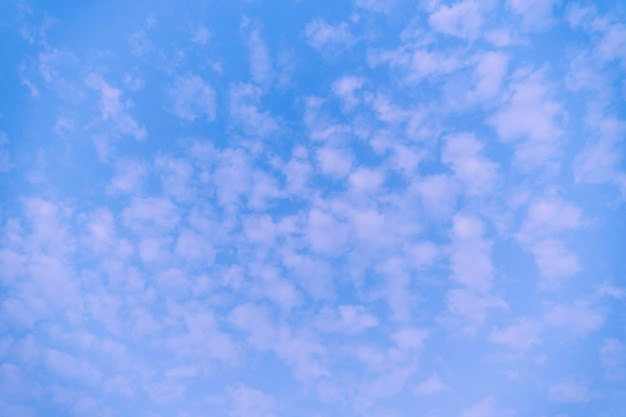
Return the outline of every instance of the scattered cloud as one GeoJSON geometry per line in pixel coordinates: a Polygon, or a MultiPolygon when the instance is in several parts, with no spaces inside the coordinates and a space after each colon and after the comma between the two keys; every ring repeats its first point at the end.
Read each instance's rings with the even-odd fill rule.
{"type": "Polygon", "coordinates": [[[350,30],[349,26],[345,21],[337,25],[333,25],[322,19],[314,19],[306,25],[305,32],[306,37],[309,44],[325,56],[334,56],[351,47],[356,41],[350,30]]]}
{"type": "Polygon", "coordinates": [[[617,416],[626,376],[624,336],[621,240],[626,182],[624,166],[624,11],[613,5],[566,4],[560,1],[405,1],[353,0],[323,5],[298,2],[270,10],[258,1],[233,2],[226,7],[168,6],[159,1],[130,5],[122,16],[103,6],[76,14],[60,1],[46,8],[18,3],[0,25],[11,47],[2,50],[4,96],[0,100],[0,415],[116,416],[135,409],[147,416],[203,416],[358,415],[396,417],[415,414],[414,398],[425,416],[504,417],[533,414],[527,398],[544,399],[555,410],[584,407],[617,416]],[[541,381],[523,370],[537,368],[541,381]]]}
{"type": "Polygon", "coordinates": [[[549,388],[549,396],[552,401],[563,403],[585,403],[590,401],[593,397],[587,386],[568,381],[564,381],[551,385],[549,388]]]}
{"type": "Polygon", "coordinates": [[[216,116],[215,93],[213,89],[208,85],[204,81],[200,76],[196,75],[177,76],[173,82],[172,86],[168,88],[167,92],[171,103],[171,111],[179,118],[189,121],[193,121],[202,117],[209,121],[214,120],[216,116]]]}

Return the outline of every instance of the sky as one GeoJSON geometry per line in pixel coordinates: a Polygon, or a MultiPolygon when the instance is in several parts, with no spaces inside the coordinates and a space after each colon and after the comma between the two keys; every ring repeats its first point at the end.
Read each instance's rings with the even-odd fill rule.
{"type": "Polygon", "coordinates": [[[100,416],[182,417],[616,417],[626,409],[626,5],[618,1],[518,0],[413,0],[87,1],[6,0],[0,3],[0,413],[8,417],[100,416]]]}

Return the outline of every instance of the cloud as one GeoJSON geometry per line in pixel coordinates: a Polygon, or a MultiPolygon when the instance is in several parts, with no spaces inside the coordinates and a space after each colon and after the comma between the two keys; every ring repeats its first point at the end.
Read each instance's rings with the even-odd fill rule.
{"type": "Polygon", "coordinates": [[[9,142],[6,133],[0,131],[0,173],[4,173],[9,172],[14,165],[11,161],[9,151],[5,148],[9,142]]]}
{"type": "Polygon", "coordinates": [[[510,87],[510,97],[502,109],[488,120],[496,129],[501,139],[515,144],[515,158],[520,167],[526,170],[538,168],[551,162],[558,156],[559,146],[563,133],[560,121],[563,115],[563,106],[550,97],[550,90],[547,84],[543,79],[542,71],[536,71],[514,82],[510,87]]]}
{"type": "Polygon", "coordinates": [[[609,380],[618,381],[624,380],[626,377],[626,345],[617,339],[613,338],[609,338],[604,341],[600,348],[600,359],[604,372],[604,377],[609,380]]]}
{"type": "Polygon", "coordinates": [[[209,40],[210,40],[212,35],[211,31],[206,28],[205,26],[201,25],[200,24],[193,34],[193,41],[201,45],[203,45],[207,44],[209,40]]]}
{"type": "Polygon", "coordinates": [[[122,217],[125,226],[139,233],[148,235],[161,233],[173,230],[176,226],[180,219],[178,209],[168,198],[148,197],[146,198],[135,198],[131,201],[130,205],[123,210],[122,217]]]}
{"type": "Polygon", "coordinates": [[[250,56],[250,73],[251,71],[253,81],[258,84],[265,84],[271,81],[274,76],[274,72],[268,48],[259,31],[254,29],[250,34],[249,40],[250,56]]]}
{"type": "Polygon", "coordinates": [[[71,355],[64,352],[53,349],[46,349],[45,356],[46,363],[50,369],[64,377],[75,379],[81,382],[89,384],[95,384],[99,383],[102,377],[100,372],[92,365],[87,361],[76,359],[71,355]]]}
{"type": "Polygon", "coordinates": [[[430,26],[437,31],[450,35],[471,39],[475,38],[480,34],[482,23],[482,17],[480,4],[472,0],[467,0],[455,4],[451,6],[442,5],[430,15],[429,20],[430,26]]]}
{"type": "Polygon", "coordinates": [[[347,249],[343,246],[347,243],[348,236],[346,227],[331,214],[317,208],[312,208],[308,215],[308,219],[306,237],[313,251],[329,255],[347,249]]]}
{"type": "Polygon", "coordinates": [[[547,196],[549,197],[537,199],[531,203],[528,209],[527,214],[521,226],[517,237],[521,243],[525,245],[542,240],[542,238],[549,237],[562,232],[579,228],[582,224],[582,213],[580,208],[555,196],[547,196]]]}
{"type": "Polygon", "coordinates": [[[560,0],[508,0],[507,4],[510,9],[522,17],[522,23],[525,28],[531,30],[540,30],[545,29],[551,23],[553,14],[553,9],[560,4],[560,0]]]}
{"type": "Polygon", "coordinates": [[[430,175],[415,179],[411,187],[411,191],[415,193],[421,202],[426,212],[436,218],[446,218],[452,214],[456,206],[457,200],[458,187],[455,181],[447,175],[440,174],[438,175],[430,175]]]}
{"type": "Polygon", "coordinates": [[[275,415],[274,410],[276,406],[275,400],[269,395],[261,391],[243,386],[230,390],[229,392],[231,400],[231,408],[228,415],[235,417],[274,417],[275,415]]]}
{"type": "Polygon", "coordinates": [[[355,0],[354,2],[356,7],[364,9],[373,12],[387,12],[392,9],[395,4],[395,0],[355,0]]]}
{"type": "Polygon", "coordinates": [[[392,338],[402,350],[408,350],[421,349],[425,341],[428,337],[428,332],[419,329],[411,328],[405,328],[396,332],[391,336],[392,338]]]}
{"type": "Polygon", "coordinates": [[[463,410],[460,415],[462,417],[511,417],[515,415],[514,411],[509,409],[499,408],[496,404],[496,400],[490,396],[477,403],[463,410]]]}
{"type": "Polygon", "coordinates": [[[430,395],[448,390],[449,389],[439,376],[438,374],[433,374],[427,379],[420,383],[415,389],[415,393],[419,395],[430,395]]]}
{"type": "Polygon", "coordinates": [[[340,178],[345,177],[351,169],[352,165],[352,156],[349,150],[335,147],[333,146],[326,146],[319,149],[316,153],[316,157],[322,173],[328,174],[340,178]]]}
{"type": "Polygon", "coordinates": [[[273,134],[279,130],[279,125],[276,119],[267,111],[260,110],[261,89],[252,85],[239,83],[231,86],[230,93],[230,114],[237,127],[238,125],[247,135],[264,138],[273,134]]]}
{"type": "Polygon", "coordinates": [[[626,130],[626,122],[607,115],[593,114],[588,117],[587,124],[595,139],[590,139],[586,145],[578,154],[574,162],[574,173],[576,181],[593,184],[612,183],[618,186],[622,192],[622,196],[626,196],[626,171],[622,168],[625,155],[620,146],[621,141],[626,130]]]}
{"type": "Polygon", "coordinates": [[[367,312],[366,307],[355,305],[339,305],[336,310],[327,308],[322,311],[318,319],[317,324],[321,330],[331,332],[337,332],[351,334],[359,333],[375,327],[379,324],[379,320],[373,315],[367,312]]]}
{"type": "Polygon", "coordinates": [[[164,157],[157,157],[154,164],[160,178],[164,194],[180,201],[191,201],[195,193],[193,179],[194,170],[190,162],[182,158],[164,157]]]}
{"type": "Polygon", "coordinates": [[[507,68],[509,59],[507,55],[501,52],[490,51],[480,55],[474,70],[474,75],[476,82],[476,87],[468,93],[468,98],[471,102],[475,100],[479,102],[498,98],[500,96],[504,80],[507,73],[507,68]]]}
{"type": "Polygon", "coordinates": [[[166,91],[170,101],[170,109],[179,118],[189,121],[193,121],[200,118],[203,118],[208,121],[213,121],[216,116],[216,96],[215,92],[199,75],[188,74],[183,76],[178,76],[174,79],[172,84],[166,91]]]}
{"type": "Polygon", "coordinates": [[[355,43],[355,39],[351,33],[348,24],[344,22],[337,25],[328,24],[324,19],[314,19],[306,25],[305,32],[308,43],[314,48],[326,56],[333,56],[350,47],[355,43]]]}
{"type": "Polygon", "coordinates": [[[20,3],[6,25],[7,32],[29,34],[4,54],[8,96],[0,100],[0,190],[3,198],[0,213],[0,415],[120,415],[120,408],[140,409],[148,416],[198,417],[204,413],[235,416],[322,415],[402,416],[411,397],[420,401],[418,414],[493,417],[532,414],[529,396],[544,396],[554,410],[588,405],[617,416],[626,364],[620,309],[626,292],[619,287],[621,200],[615,189],[625,190],[622,117],[625,26],[621,10],[556,2],[403,1],[351,0],[342,4],[282,7],[280,29],[257,0],[222,8],[194,8],[133,5],[126,16],[78,14],[20,3]],[[525,364],[555,378],[546,383],[526,377],[525,364]],[[554,342],[575,343],[576,349],[554,349],[554,342]],[[54,14],[63,18],[57,26],[45,22],[54,14]],[[590,360],[589,370],[577,366],[582,356],[590,360]],[[147,24],[131,17],[153,13],[147,24]]]}
{"type": "Polygon", "coordinates": [[[505,301],[496,296],[478,294],[466,289],[454,289],[447,292],[445,298],[448,311],[459,319],[463,331],[470,334],[475,333],[478,328],[484,325],[489,311],[495,309],[507,309],[508,307],[505,301]]]}
{"type": "Polygon", "coordinates": [[[305,330],[294,331],[283,325],[276,323],[267,310],[254,304],[249,303],[237,306],[229,315],[229,320],[239,328],[247,332],[253,346],[261,350],[269,350],[273,352],[292,368],[294,376],[301,381],[312,381],[329,373],[324,365],[325,348],[317,342],[313,336],[305,330]]]}
{"type": "Polygon", "coordinates": [[[455,282],[466,286],[470,289],[480,292],[489,290],[491,287],[493,272],[492,262],[490,256],[490,244],[483,240],[483,223],[478,219],[474,217],[463,215],[456,215],[453,220],[452,236],[453,240],[451,260],[452,278],[455,282]]]}
{"type": "Polygon", "coordinates": [[[549,398],[553,401],[563,403],[584,403],[588,402],[594,397],[586,386],[574,382],[565,381],[553,384],[549,388],[549,398]]]}
{"type": "Polygon", "coordinates": [[[525,319],[520,319],[518,322],[504,329],[499,330],[495,330],[490,333],[490,340],[496,343],[504,345],[512,349],[519,350],[524,350],[540,343],[540,338],[541,324],[525,319]]]}
{"type": "Polygon", "coordinates": [[[342,101],[345,111],[350,111],[360,104],[361,100],[357,95],[364,85],[366,81],[363,77],[349,76],[343,76],[333,83],[333,93],[339,97],[342,101]]]}
{"type": "Polygon", "coordinates": [[[442,161],[451,166],[454,171],[456,176],[461,182],[463,186],[461,189],[469,195],[478,196],[484,195],[490,193],[495,185],[498,165],[483,156],[483,145],[471,134],[459,134],[446,137],[444,141],[445,143],[442,153],[442,161]]]}
{"type": "Polygon", "coordinates": [[[541,274],[550,284],[562,278],[568,278],[580,271],[580,265],[577,257],[565,249],[562,244],[558,241],[551,239],[538,242],[532,249],[538,267],[541,274]]]}
{"type": "Polygon", "coordinates": [[[438,50],[430,50],[426,47],[420,44],[414,45],[409,44],[395,50],[375,51],[370,52],[368,59],[370,65],[373,67],[383,64],[388,64],[393,68],[399,69],[403,75],[403,81],[408,85],[417,85],[423,82],[427,81],[431,82],[453,73],[463,67],[465,64],[455,52],[445,53],[438,50]]]}
{"type": "Polygon", "coordinates": [[[384,181],[384,175],[381,171],[362,168],[358,168],[349,175],[348,181],[352,189],[357,192],[375,192],[379,190],[384,181]]]}
{"type": "Polygon", "coordinates": [[[593,309],[586,302],[578,301],[569,304],[555,305],[548,308],[543,317],[549,325],[558,328],[562,328],[577,335],[584,336],[599,329],[603,325],[605,318],[603,314],[593,309]]]}
{"type": "Polygon", "coordinates": [[[137,140],[142,140],[146,138],[146,131],[129,113],[129,109],[132,107],[132,103],[128,101],[122,101],[122,91],[108,84],[100,75],[92,74],[86,78],[85,83],[88,87],[97,91],[100,95],[100,101],[101,117],[103,122],[111,122],[119,134],[123,136],[130,136],[137,140]]]}
{"type": "Polygon", "coordinates": [[[112,193],[123,193],[136,194],[141,192],[141,188],[149,169],[148,166],[140,161],[125,158],[118,160],[114,163],[114,174],[107,186],[107,192],[112,193]]]}

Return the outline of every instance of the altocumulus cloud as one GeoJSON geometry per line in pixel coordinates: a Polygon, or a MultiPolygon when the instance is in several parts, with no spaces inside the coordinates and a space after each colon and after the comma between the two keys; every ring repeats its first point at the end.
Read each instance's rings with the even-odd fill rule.
{"type": "Polygon", "coordinates": [[[612,1],[466,0],[412,2],[407,0],[345,0],[323,4],[293,1],[167,2],[51,2],[7,0],[1,4],[0,153],[0,415],[20,417],[56,416],[235,417],[328,416],[417,417],[616,416],[626,408],[625,230],[626,207],[625,108],[626,18],[623,7],[612,1]]]}

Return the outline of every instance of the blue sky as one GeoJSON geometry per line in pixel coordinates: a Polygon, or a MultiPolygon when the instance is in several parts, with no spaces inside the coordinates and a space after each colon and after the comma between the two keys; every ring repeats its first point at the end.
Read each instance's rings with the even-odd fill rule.
{"type": "Polygon", "coordinates": [[[626,408],[626,154],[626,9],[618,1],[512,0],[456,1],[360,0],[337,2],[308,2],[295,0],[211,2],[206,1],[87,2],[5,1],[0,6],[0,197],[0,416],[293,417],[543,417],[616,416],[626,408]]]}

